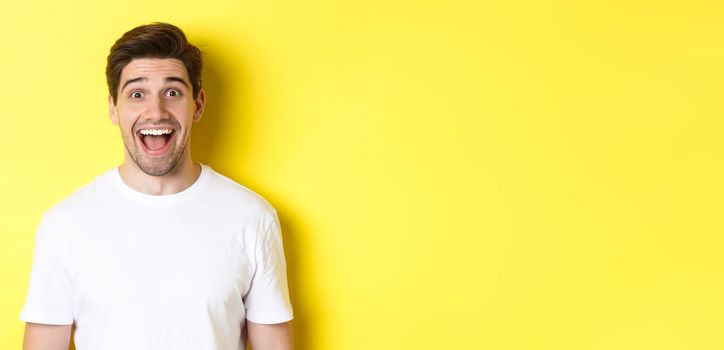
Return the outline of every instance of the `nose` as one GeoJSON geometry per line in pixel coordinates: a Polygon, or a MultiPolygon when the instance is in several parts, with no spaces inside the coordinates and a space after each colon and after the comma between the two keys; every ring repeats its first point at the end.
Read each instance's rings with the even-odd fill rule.
{"type": "Polygon", "coordinates": [[[168,113],[165,106],[162,96],[155,96],[152,98],[148,98],[147,118],[156,120],[159,119],[164,119],[168,118],[168,113]]]}

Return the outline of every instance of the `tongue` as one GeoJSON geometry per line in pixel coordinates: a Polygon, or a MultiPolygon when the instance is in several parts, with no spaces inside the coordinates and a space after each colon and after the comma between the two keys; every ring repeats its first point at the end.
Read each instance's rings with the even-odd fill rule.
{"type": "Polygon", "coordinates": [[[145,135],[142,140],[148,149],[155,151],[159,150],[165,146],[168,140],[168,135],[157,135],[159,136],[151,135],[145,135]]]}

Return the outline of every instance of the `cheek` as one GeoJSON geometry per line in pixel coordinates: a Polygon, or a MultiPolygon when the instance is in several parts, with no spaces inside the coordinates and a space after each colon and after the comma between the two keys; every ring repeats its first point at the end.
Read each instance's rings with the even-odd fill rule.
{"type": "Polygon", "coordinates": [[[136,121],[136,115],[127,110],[120,111],[117,115],[118,120],[118,124],[124,134],[128,134],[132,136],[134,124],[136,121]]]}
{"type": "Polygon", "coordinates": [[[188,114],[191,111],[193,111],[193,105],[190,104],[186,101],[182,101],[178,100],[180,101],[175,101],[167,105],[168,109],[175,115],[179,116],[188,114]]]}
{"type": "Polygon", "coordinates": [[[184,128],[188,128],[191,121],[193,117],[193,109],[190,109],[187,104],[179,104],[173,105],[168,107],[169,112],[173,115],[173,119],[178,123],[184,128]]]}

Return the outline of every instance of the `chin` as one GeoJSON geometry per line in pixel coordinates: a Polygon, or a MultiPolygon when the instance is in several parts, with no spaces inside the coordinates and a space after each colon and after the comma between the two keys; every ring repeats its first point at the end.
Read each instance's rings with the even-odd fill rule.
{"type": "Polygon", "coordinates": [[[152,176],[163,176],[174,170],[180,161],[180,157],[173,157],[170,155],[163,158],[151,158],[137,153],[133,160],[139,169],[145,173],[152,176]]]}

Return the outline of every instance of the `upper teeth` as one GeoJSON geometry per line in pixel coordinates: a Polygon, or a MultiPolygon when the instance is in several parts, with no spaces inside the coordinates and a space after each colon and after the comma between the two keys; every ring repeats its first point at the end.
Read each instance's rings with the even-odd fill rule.
{"type": "Polygon", "coordinates": [[[143,135],[159,135],[170,134],[172,131],[172,129],[143,129],[139,132],[143,135]]]}

